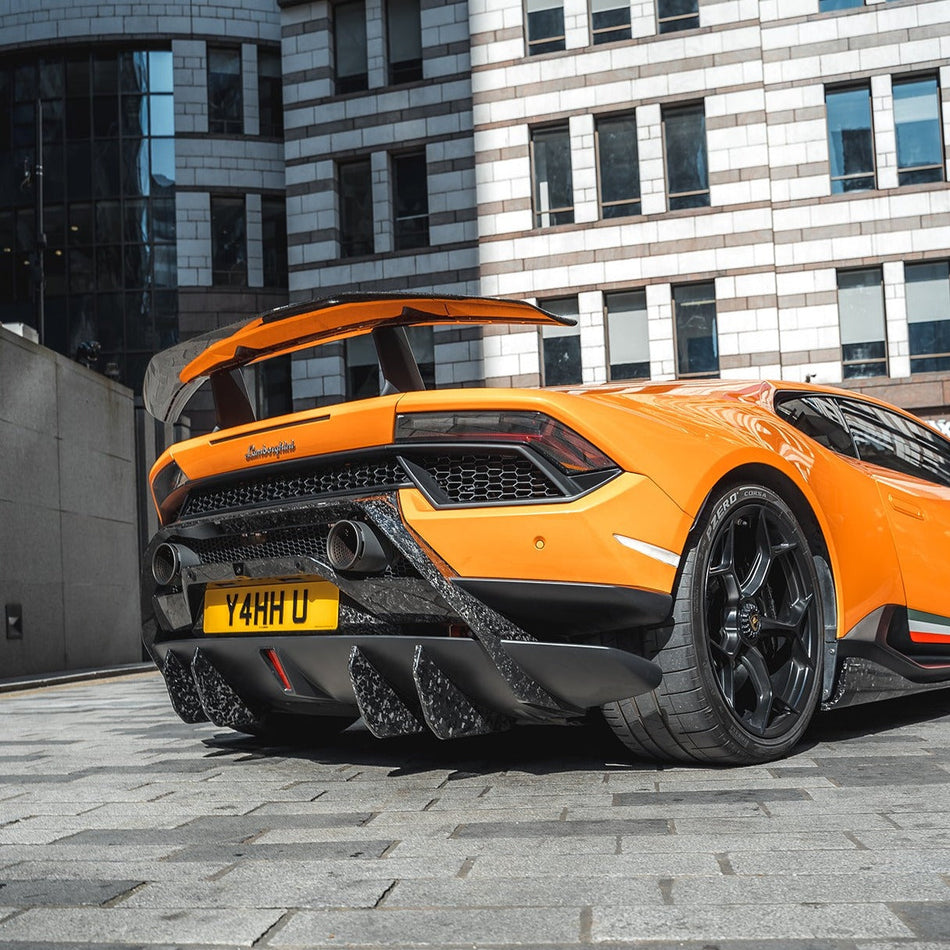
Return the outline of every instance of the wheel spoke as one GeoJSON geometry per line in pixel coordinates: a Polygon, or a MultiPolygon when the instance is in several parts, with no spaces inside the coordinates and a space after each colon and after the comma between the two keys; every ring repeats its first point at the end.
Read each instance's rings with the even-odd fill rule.
{"type": "Polygon", "coordinates": [[[766,663],[761,654],[756,649],[749,649],[742,656],[739,661],[747,672],[756,696],[756,704],[750,719],[749,725],[752,730],[760,734],[764,733],[770,721],[774,696],[773,688],[766,663]]]}
{"type": "Polygon", "coordinates": [[[807,596],[796,601],[790,609],[791,619],[784,621],[765,616],[761,616],[761,629],[763,635],[789,638],[798,636],[801,632],[802,624],[806,617],[810,605],[813,599],[813,594],[808,594],[807,596]]]}
{"type": "Polygon", "coordinates": [[[736,573],[735,556],[735,522],[730,520],[723,538],[722,547],[718,564],[711,566],[708,570],[708,576],[717,577],[722,583],[728,603],[733,606],[738,603],[740,596],[740,584],[736,573]]]}
{"type": "Polygon", "coordinates": [[[716,673],[723,696],[731,708],[735,709],[735,668],[731,659],[725,661],[717,665],[716,673]]]}
{"type": "Polygon", "coordinates": [[[753,562],[747,577],[740,584],[740,594],[745,597],[753,597],[758,594],[766,580],[772,563],[772,548],[768,525],[764,512],[760,508],[757,513],[757,522],[755,532],[755,554],[753,562]]]}

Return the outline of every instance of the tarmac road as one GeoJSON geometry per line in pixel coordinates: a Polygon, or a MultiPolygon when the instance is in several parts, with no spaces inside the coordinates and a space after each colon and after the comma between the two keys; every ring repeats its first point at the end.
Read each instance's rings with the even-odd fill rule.
{"type": "Polygon", "coordinates": [[[667,768],[629,762],[606,730],[537,728],[445,744],[421,738],[379,742],[356,726],[319,752],[271,748],[212,726],[185,726],[174,717],[156,673],[0,695],[0,948],[258,947],[263,948],[383,947],[686,948],[693,950],[873,950],[950,947],[950,692],[938,693],[822,716],[794,757],[768,766],[737,769],[667,768]]]}

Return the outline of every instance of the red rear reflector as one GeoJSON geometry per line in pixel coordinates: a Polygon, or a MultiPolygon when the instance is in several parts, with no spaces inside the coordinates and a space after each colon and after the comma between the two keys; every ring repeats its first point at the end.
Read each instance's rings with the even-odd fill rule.
{"type": "Polygon", "coordinates": [[[293,688],[292,684],[275,650],[271,648],[267,648],[261,652],[269,664],[280,681],[285,691],[292,692],[293,688]]]}

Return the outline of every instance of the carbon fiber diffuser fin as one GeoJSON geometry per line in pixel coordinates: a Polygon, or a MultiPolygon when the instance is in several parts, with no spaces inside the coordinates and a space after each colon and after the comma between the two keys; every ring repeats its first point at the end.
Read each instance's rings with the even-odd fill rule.
{"type": "Polygon", "coordinates": [[[360,712],[369,731],[377,738],[386,738],[424,732],[424,726],[395,690],[358,647],[354,645],[349,656],[349,671],[353,689],[360,712]]]}
{"type": "Polygon", "coordinates": [[[424,717],[431,731],[441,740],[496,732],[508,728],[512,722],[506,717],[480,709],[457,687],[443,670],[430,658],[420,644],[414,654],[413,675],[424,717]]]}

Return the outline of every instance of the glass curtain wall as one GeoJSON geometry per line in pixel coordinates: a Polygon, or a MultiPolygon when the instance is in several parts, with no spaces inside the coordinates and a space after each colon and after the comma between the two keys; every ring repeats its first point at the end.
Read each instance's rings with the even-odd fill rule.
{"type": "Polygon", "coordinates": [[[177,271],[175,221],[175,163],[172,55],[168,49],[118,51],[70,51],[29,61],[0,61],[0,320],[33,324],[36,240],[34,230],[35,101],[42,101],[43,130],[45,265],[45,344],[73,358],[82,345],[97,342],[102,350],[94,367],[138,390],[150,355],[177,341],[177,271]]]}

